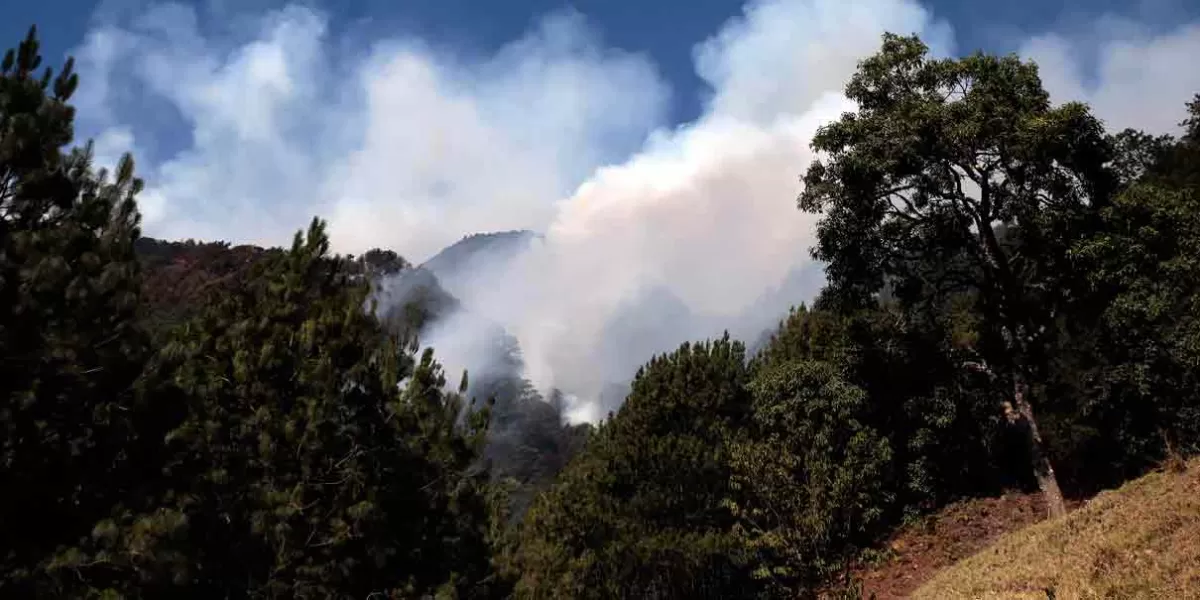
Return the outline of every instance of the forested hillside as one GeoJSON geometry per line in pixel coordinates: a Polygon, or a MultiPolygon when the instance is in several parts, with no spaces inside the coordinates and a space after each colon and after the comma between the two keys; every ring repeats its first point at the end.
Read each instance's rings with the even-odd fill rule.
{"type": "MultiPolygon", "coordinates": [[[[1052,104],[1033,64],[1011,55],[935,59],[919,38],[888,35],[848,82],[844,92],[859,108],[822,127],[812,142],[822,159],[799,166],[798,210],[819,215],[814,255],[826,265],[827,284],[815,301],[797,305],[753,354],[737,339],[687,340],[637,370],[621,408],[596,426],[565,424],[560,390],[536,390],[524,377],[518,341],[502,329],[494,332],[501,365],[479,373],[446,373],[422,334],[462,306],[432,272],[382,248],[357,257],[333,254],[323,221],[316,217],[285,249],[143,238],[137,200],[143,185],[128,154],[115,166],[95,164],[92,144],[73,140],[74,64],[43,70],[33,30],[0,69],[0,598],[793,598],[833,592],[856,598],[851,565],[905,522],[954,502],[1013,490],[1038,491],[1048,517],[1064,515],[1068,499],[1089,496],[1200,449],[1200,95],[1191,101],[1180,138],[1107,130],[1083,103],[1052,104]]],[[[519,232],[502,236],[501,247],[527,238],[519,232]]],[[[462,246],[445,264],[469,260],[462,246]]]]}
{"type": "MultiPolygon", "coordinates": [[[[506,490],[513,519],[523,514],[535,492],[548,485],[581,446],[591,428],[588,424],[566,425],[561,395],[547,400],[522,377],[522,364],[515,338],[500,329],[493,331],[495,358],[484,370],[471,373],[465,395],[490,401],[490,422],[482,452],[493,480],[506,490]]],[[[246,285],[255,265],[281,252],[248,245],[233,247],[226,243],[170,242],[142,237],[135,242],[135,251],[142,273],[141,320],[147,332],[165,334],[204,307],[207,302],[246,285]]],[[[364,277],[373,284],[367,300],[385,331],[412,344],[431,326],[464,309],[459,301],[443,288],[435,273],[451,276],[486,260],[477,255],[526,238],[522,232],[470,236],[417,267],[393,252],[376,248],[348,261],[345,268],[352,277],[364,277]]]]}

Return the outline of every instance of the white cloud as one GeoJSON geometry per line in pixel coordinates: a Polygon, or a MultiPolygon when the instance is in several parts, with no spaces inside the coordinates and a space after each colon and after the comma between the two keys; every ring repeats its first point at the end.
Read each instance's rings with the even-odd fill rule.
{"type": "Polygon", "coordinates": [[[593,418],[613,407],[595,405],[605,386],[629,377],[636,365],[687,340],[719,335],[724,328],[745,339],[775,324],[791,305],[808,299],[815,290],[812,279],[795,276],[813,268],[808,253],[814,218],[795,209],[799,175],[813,158],[807,146],[817,127],[853,107],[839,93],[859,60],[875,48],[884,30],[922,33],[945,53],[948,36],[916,3],[879,0],[850,8],[832,2],[777,1],[752,3],[744,15],[697,49],[699,70],[715,87],[706,115],[675,131],[659,131],[641,152],[621,163],[599,169],[559,206],[542,245],[521,257],[501,283],[462,293],[466,301],[514,332],[522,344],[529,376],[544,388],[557,385],[585,399],[573,408],[576,418],[593,418]],[[632,339],[626,321],[638,323],[632,339]],[[769,295],[770,290],[784,286],[787,292],[769,295]]]}
{"type": "MultiPolygon", "coordinates": [[[[473,331],[480,322],[497,321],[519,338],[532,380],[579,394],[576,417],[593,419],[609,407],[594,402],[606,384],[623,380],[651,355],[728,328],[746,340],[777,321],[788,306],[809,299],[820,282],[808,254],[814,218],[795,209],[800,176],[812,157],[808,147],[814,129],[852,107],[840,93],[859,60],[877,49],[881,32],[919,33],[939,56],[954,53],[952,31],[914,0],[757,0],[694,51],[698,74],[713,87],[703,116],[676,129],[660,128],[670,92],[645,57],[604,49],[577,14],[555,15],[493,56],[468,58],[433,50],[425,39],[381,39],[364,55],[337,59],[324,17],[299,6],[266,14],[247,38],[205,35],[190,9],[162,6],[131,23],[94,30],[81,49],[85,125],[103,134],[106,149],[120,143],[153,148],[159,133],[118,110],[131,95],[146,94],[171,107],[186,127],[188,139],[167,139],[180,149],[146,170],[149,234],[280,243],[316,213],[329,218],[335,249],[355,252],[375,246],[390,247],[417,261],[467,233],[525,228],[543,231],[546,237],[514,262],[456,286],[455,292],[479,314],[448,323],[426,340],[442,350],[450,372],[471,365],[473,331]]],[[[1200,83],[1185,61],[1200,54],[1200,32],[1194,24],[1156,35],[1112,18],[1086,36],[1043,36],[1029,40],[1022,50],[1040,61],[1047,85],[1058,100],[1085,98],[1114,126],[1171,127],[1200,83]],[[1097,62],[1094,79],[1078,65],[1097,62]]]]}
{"type": "Polygon", "coordinates": [[[916,2],[905,0],[842,2],[823,0],[773,0],[749,2],[742,17],[731,20],[714,36],[694,50],[697,72],[716,90],[709,110],[715,114],[766,123],[784,114],[794,114],[804,110],[827,90],[840,90],[860,60],[878,50],[881,33],[888,31],[904,35],[918,33],[936,54],[947,54],[953,49],[951,29],[944,23],[934,21],[929,11],[916,2]]]}

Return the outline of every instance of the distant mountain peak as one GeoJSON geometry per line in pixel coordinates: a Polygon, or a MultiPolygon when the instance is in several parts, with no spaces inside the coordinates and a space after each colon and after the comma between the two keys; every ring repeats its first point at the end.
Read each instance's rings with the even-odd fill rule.
{"type": "Polygon", "coordinates": [[[506,231],[468,234],[458,241],[443,249],[419,266],[435,274],[440,279],[453,278],[470,266],[474,266],[484,261],[505,260],[525,249],[532,240],[542,237],[538,233],[528,230],[512,230],[506,231]]]}

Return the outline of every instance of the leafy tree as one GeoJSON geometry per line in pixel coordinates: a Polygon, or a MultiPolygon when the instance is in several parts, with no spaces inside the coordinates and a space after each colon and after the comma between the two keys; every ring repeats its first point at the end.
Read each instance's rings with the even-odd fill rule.
{"type": "Polygon", "coordinates": [[[1153,173],[1163,183],[1175,188],[1193,188],[1200,187],[1200,94],[1196,94],[1186,106],[1187,116],[1180,125],[1185,129],[1178,143],[1172,146],[1155,166],[1153,173]]]}
{"type": "Polygon", "coordinates": [[[1102,410],[1120,418],[1121,426],[1104,433],[1127,454],[1142,459],[1121,473],[1134,475],[1156,457],[1164,444],[1186,452],[1200,451],[1200,401],[1200,318],[1200,185],[1177,187],[1187,179],[1175,176],[1192,167],[1180,160],[1190,142],[1186,137],[1167,160],[1167,172],[1161,163],[1152,174],[1129,187],[1103,213],[1104,227],[1079,243],[1075,249],[1092,285],[1092,292],[1105,300],[1096,347],[1099,363],[1093,375],[1097,380],[1093,411],[1102,410]]]}
{"type": "Polygon", "coordinates": [[[1059,341],[1049,355],[1053,365],[1045,384],[1047,396],[1061,399],[1041,415],[1061,477],[1075,490],[1090,494],[1139,475],[1169,455],[1197,451],[1196,354],[1197,333],[1194,316],[1197,305],[1196,271],[1200,240],[1195,235],[1198,192],[1200,188],[1200,147],[1187,133],[1200,106],[1192,102],[1183,137],[1153,136],[1130,130],[1115,135],[1115,162],[1123,189],[1109,205],[1100,207],[1097,226],[1073,245],[1072,268],[1081,276],[1063,320],[1059,341]]]}
{"type": "Polygon", "coordinates": [[[182,398],[188,415],[167,437],[164,476],[143,502],[129,502],[96,528],[85,547],[63,552],[54,565],[64,593],[116,591],[131,597],[366,597],[371,594],[411,597],[444,592],[470,598],[488,593],[491,567],[486,473],[476,467],[487,411],[465,414],[461,397],[444,392],[445,378],[428,350],[415,362],[363,307],[369,287],[355,284],[346,260],[329,256],[323,224],[315,220],[305,236],[298,233],[290,251],[258,264],[242,286],[207,307],[179,331],[153,364],[159,396],[182,398]]]}
{"type": "Polygon", "coordinates": [[[1067,251],[1098,206],[1106,204],[1116,182],[1108,168],[1110,145],[1099,122],[1079,103],[1052,107],[1034,65],[1015,58],[978,54],[960,59],[933,60],[919,39],[885,34],[881,51],[863,62],[845,90],[860,108],[818,131],[812,146],[828,158],[814,162],[806,173],[800,208],[822,214],[814,256],[826,262],[832,293],[861,306],[890,279],[897,286],[896,297],[911,301],[937,290],[974,291],[992,343],[979,345],[983,366],[1008,382],[1015,414],[1027,432],[1034,473],[1052,515],[1064,513],[1062,494],[1035,418],[1031,386],[1044,375],[1045,358],[1063,302],[1063,278],[1070,273],[1067,251]],[[928,281],[919,265],[945,265],[939,281],[928,281]],[[1020,243],[1004,243],[1014,235],[1020,243]]]}
{"type": "Polygon", "coordinates": [[[1007,452],[985,375],[961,366],[954,339],[969,333],[950,329],[963,326],[952,313],[934,321],[917,321],[896,306],[885,305],[846,313],[800,307],[792,312],[752,362],[749,389],[753,399],[750,421],[734,438],[730,452],[734,490],[729,501],[739,520],[739,537],[753,550],[756,574],[776,595],[790,597],[812,595],[842,572],[856,556],[902,520],[962,497],[993,493],[1006,484],[1007,452]]]}
{"type": "MultiPolygon", "coordinates": [[[[884,477],[893,500],[885,503],[892,519],[929,509],[959,498],[998,492],[1004,486],[1014,484],[1009,473],[1010,452],[1001,426],[1002,418],[995,410],[996,397],[985,374],[963,366],[964,354],[959,348],[959,338],[971,338],[970,326],[956,311],[948,311],[935,320],[919,320],[895,306],[883,306],[846,313],[802,307],[795,308],[751,364],[752,381],[771,371],[799,364],[820,363],[835,369],[838,377],[867,394],[869,402],[855,417],[885,436],[891,448],[892,462],[884,477]]],[[[756,396],[754,418],[769,405],[756,396]]]]}
{"type": "Polygon", "coordinates": [[[390,276],[412,267],[410,263],[393,251],[376,248],[368,251],[360,257],[358,261],[363,267],[367,274],[375,276],[390,276]]]}
{"type": "Polygon", "coordinates": [[[747,557],[731,534],[733,517],[725,503],[729,493],[729,467],[724,443],[745,420],[749,409],[743,346],[726,338],[709,343],[685,344],[673,353],[655,358],[638,371],[624,406],[594,433],[583,453],[571,463],[553,488],[537,500],[524,521],[518,565],[518,596],[534,598],[702,598],[749,597],[758,586],[749,577],[747,557]]]}
{"type": "Polygon", "coordinates": [[[758,576],[770,582],[780,598],[801,589],[811,591],[838,571],[857,546],[872,539],[886,515],[886,506],[895,499],[889,481],[892,453],[888,440],[869,424],[866,393],[842,379],[830,364],[798,361],[768,368],[759,374],[751,386],[755,409],[751,430],[745,442],[733,445],[731,460],[738,500],[730,504],[743,525],[742,530],[759,558],[758,576]]]}
{"type": "Polygon", "coordinates": [[[73,109],[68,102],[78,82],[70,59],[55,76],[49,68],[37,75],[41,60],[34,28],[17,49],[6,52],[0,69],[0,490],[0,596],[14,597],[32,596],[56,548],[73,544],[144,476],[142,460],[154,454],[145,444],[155,436],[154,425],[133,389],[145,352],[145,341],[136,328],[139,277],[133,250],[139,219],[133,199],[141,187],[129,155],[123,157],[114,174],[92,170],[90,145],[64,154],[62,148],[72,141],[73,109]]]}
{"type": "Polygon", "coordinates": [[[1134,129],[1126,129],[1110,137],[1114,152],[1112,167],[1118,178],[1119,186],[1123,188],[1132,185],[1148,175],[1158,170],[1171,153],[1174,140],[1169,135],[1153,136],[1134,129]]]}

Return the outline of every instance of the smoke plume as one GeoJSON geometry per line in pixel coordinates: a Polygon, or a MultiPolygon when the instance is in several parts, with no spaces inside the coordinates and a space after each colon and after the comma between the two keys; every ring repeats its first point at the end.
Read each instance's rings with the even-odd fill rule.
{"type": "MultiPolygon", "coordinates": [[[[147,158],[146,229],[154,235],[280,244],[314,212],[328,218],[336,250],[355,252],[384,246],[418,263],[468,233],[516,229],[537,231],[509,252],[455,267],[442,282],[465,308],[427,331],[424,342],[435,347],[451,374],[462,368],[489,370],[497,327],[518,339],[525,376],[544,392],[555,387],[569,393],[573,420],[596,420],[620,401],[610,390],[628,381],[638,364],[683,342],[725,332],[751,342],[796,304],[809,300],[821,284],[821,271],[809,258],[814,218],[795,209],[800,175],[813,158],[808,145],[816,129],[854,107],[840,93],[859,60],[877,50],[882,32],[917,33],[941,56],[956,52],[951,28],[914,0],[751,0],[739,15],[694,49],[695,70],[708,85],[704,113],[691,124],[667,125],[664,114],[672,92],[648,57],[605,48],[578,13],[554,14],[492,56],[457,55],[411,36],[382,40],[363,48],[331,40],[327,18],[309,8],[290,6],[244,22],[237,34],[214,35],[192,10],[164,4],[132,20],[98,24],[80,48],[82,131],[97,137],[102,156],[128,148],[147,158]],[[184,143],[162,131],[180,126],[192,133],[184,143]]],[[[1200,25],[1153,31],[1109,18],[1074,35],[1042,34],[1013,44],[1043,63],[1043,75],[1056,100],[1087,99],[1114,125],[1171,129],[1200,79],[1188,62],[1200,53],[1200,25]],[[1135,111],[1147,97],[1163,98],[1161,110],[1135,111]]]]}

